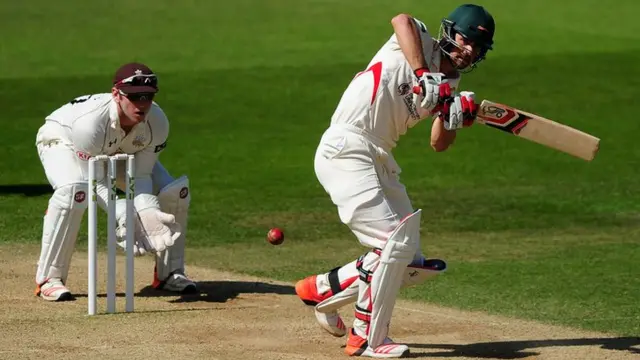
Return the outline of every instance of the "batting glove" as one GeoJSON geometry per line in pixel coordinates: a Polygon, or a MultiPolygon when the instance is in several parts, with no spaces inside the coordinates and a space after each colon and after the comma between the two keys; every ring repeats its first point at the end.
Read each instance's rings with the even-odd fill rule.
{"type": "Polygon", "coordinates": [[[432,73],[423,68],[415,71],[414,73],[417,78],[418,83],[417,87],[419,91],[413,91],[418,96],[423,96],[419,103],[421,107],[431,113],[442,110],[442,106],[451,98],[451,87],[443,73],[432,73]]]}
{"type": "Polygon", "coordinates": [[[444,126],[445,130],[454,130],[466,127],[471,126],[475,120],[477,114],[478,108],[477,104],[475,102],[475,96],[474,92],[464,91],[455,95],[453,99],[450,103],[448,116],[443,116],[444,126]]]}

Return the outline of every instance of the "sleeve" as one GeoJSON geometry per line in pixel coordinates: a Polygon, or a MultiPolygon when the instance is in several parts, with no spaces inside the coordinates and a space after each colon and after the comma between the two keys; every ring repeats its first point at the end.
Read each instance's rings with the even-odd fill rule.
{"type": "MultiPolygon", "coordinates": [[[[411,18],[415,25],[421,42],[424,56],[426,60],[430,59],[433,51],[434,45],[434,40],[431,35],[427,27],[423,22],[418,19],[411,17],[411,18]]],[[[386,45],[393,51],[402,51],[396,34],[394,32],[391,36],[386,45]]]]}
{"type": "Polygon", "coordinates": [[[86,114],[74,120],[71,127],[71,138],[74,149],[80,158],[99,155],[102,153],[106,134],[106,125],[101,123],[101,118],[93,114],[86,114]]]}
{"type": "Polygon", "coordinates": [[[166,147],[169,131],[169,123],[167,117],[160,107],[154,103],[149,116],[148,124],[151,135],[151,142],[143,149],[135,154],[136,176],[136,193],[141,194],[152,194],[153,190],[151,174],[154,166],[158,160],[159,155],[166,147]]]}
{"type": "Polygon", "coordinates": [[[424,48],[431,48],[433,45],[433,39],[425,23],[420,20],[416,18],[412,18],[412,19],[415,24],[419,34],[423,47],[424,48]]]}

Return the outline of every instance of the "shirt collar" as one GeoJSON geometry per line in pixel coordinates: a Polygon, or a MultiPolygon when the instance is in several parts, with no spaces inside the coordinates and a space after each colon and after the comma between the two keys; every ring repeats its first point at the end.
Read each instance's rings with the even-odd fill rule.
{"type": "Polygon", "coordinates": [[[116,101],[112,98],[110,104],[109,111],[109,115],[110,127],[117,130],[120,129],[120,124],[118,111],[119,107],[116,101]]]}

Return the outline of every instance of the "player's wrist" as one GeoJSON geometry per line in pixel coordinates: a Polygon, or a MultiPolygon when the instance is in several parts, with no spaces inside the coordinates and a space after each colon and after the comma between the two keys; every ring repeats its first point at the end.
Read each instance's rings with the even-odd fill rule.
{"type": "Polygon", "coordinates": [[[426,67],[421,67],[417,69],[416,69],[413,71],[415,76],[418,78],[421,78],[425,73],[429,73],[430,72],[428,68],[426,67]]]}

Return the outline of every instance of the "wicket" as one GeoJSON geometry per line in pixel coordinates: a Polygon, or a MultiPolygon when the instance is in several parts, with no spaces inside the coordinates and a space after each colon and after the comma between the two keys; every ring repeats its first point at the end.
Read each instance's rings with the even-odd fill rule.
{"type": "Polygon", "coordinates": [[[99,155],[89,159],[88,234],[89,259],[88,264],[88,315],[96,315],[97,305],[97,193],[96,164],[105,160],[108,164],[107,183],[108,190],[107,213],[107,241],[108,247],[107,270],[107,313],[114,313],[116,309],[116,250],[117,246],[116,229],[116,204],[117,196],[116,189],[117,160],[126,160],[126,289],[125,294],[126,298],[125,311],[131,313],[134,309],[134,259],[133,248],[135,229],[134,212],[135,180],[135,170],[134,155],[118,154],[116,155],[99,155]]]}

